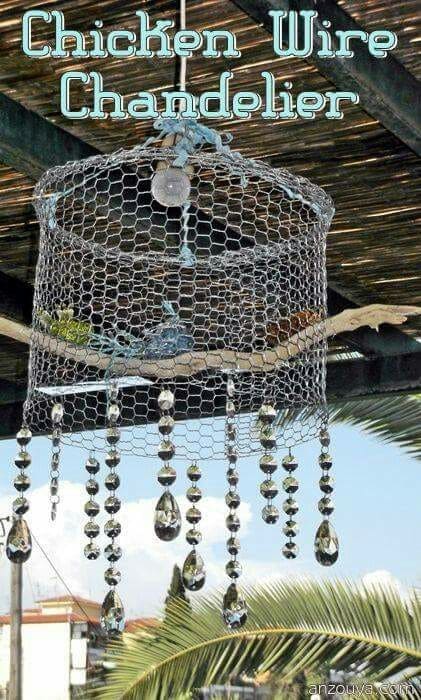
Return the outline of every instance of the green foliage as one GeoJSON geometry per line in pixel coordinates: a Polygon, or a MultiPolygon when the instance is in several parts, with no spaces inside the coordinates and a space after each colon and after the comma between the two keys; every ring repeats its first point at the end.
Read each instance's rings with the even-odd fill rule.
{"type": "Polygon", "coordinates": [[[177,564],[174,565],[172,577],[165,602],[165,611],[164,616],[167,617],[173,605],[174,601],[178,602],[181,607],[184,603],[185,614],[189,614],[191,611],[191,607],[189,599],[186,594],[186,590],[182,578],[181,570],[177,564]]]}
{"type": "Polygon", "coordinates": [[[255,677],[267,674],[285,684],[292,683],[301,673],[314,674],[322,665],[344,671],[357,668],[378,682],[400,674],[414,680],[421,671],[421,600],[415,594],[406,602],[392,589],[368,589],[348,583],[319,582],[275,582],[249,589],[246,593],[250,610],[249,620],[244,629],[229,633],[222,622],[220,612],[221,596],[215,594],[200,603],[186,620],[184,605],[175,601],[163,624],[156,631],[154,638],[145,640],[135,634],[126,634],[122,641],[112,643],[109,651],[116,666],[110,675],[107,687],[101,691],[101,698],[128,700],[179,700],[198,688],[217,683],[225,683],[230,676],[242,673],[255,677]]]}

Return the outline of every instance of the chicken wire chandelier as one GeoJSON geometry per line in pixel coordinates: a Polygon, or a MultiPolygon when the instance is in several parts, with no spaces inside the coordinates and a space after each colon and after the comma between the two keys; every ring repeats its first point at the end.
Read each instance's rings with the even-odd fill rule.
{"type": "Polygon", "coordinates": [[[31,536],[26,523],[29,455],[28,446],[33,433],[50,433],[52,447],[50,493],[53,520],[58,504],[60,453],[65,444],[77,444],[87,449],[86,557],[93,560],[100,557],[97,492],[101,458],[108,468],[104,483],[108,494],[103,506],[109,518],[105,525],[108,592],[103,603],[101,623],[110,635],[124,629],[124,608],[116,589],[121,577],[117,565],[122,553],[118,540],[121,531],[118,466],[124,455],[157,456],[161,463],[157,478],[163,490],[156,506],[154,528],[159,539],[171,542],[180,532],[183,517],[170,489],[176,479],[175,462],[187,466],[189,508],[184,516],[190,527],[185,537],[191,548],[183,567],[183,582],[189,591],[201,590],[205,582],[205,567],[200,552],[200,469],[212,460],[227,465],[227,548],[230,558],[225,568],[230,581],[223,600],[223,618],[230,629],[243,625],[247,618],[247,605],[236,581],[241,575],[239,531],[239,466],[243,457],[254,453],[262,471],[263,520],[275,525],[280,515],[274,501],[279,489],[273,477],[278,465],[275,450],[284,449],[283,464],[285,558],[296,558],[297,512],[294,446],[317,436],[321,444],[320,512],[323,518],[315,537],[315,556],[322,565],[332,565],[338,558],[338,539],[328,517],[333,513],[325,387],[326,365],[326,236],[334,211],[330,198],[310,181],[232,152],[226,138],[190,119],[161,120],[154,123],[159,133],[139,147],[68,164],[48,171],[37,186],[34,199],[41,228],[40,250],[36,276],[28,393],[15,463],[19,471],[13,483],[19,494],[13,504],[14,520],[5,549],[11,561],[22,563],[31,555],[31,536]]]}

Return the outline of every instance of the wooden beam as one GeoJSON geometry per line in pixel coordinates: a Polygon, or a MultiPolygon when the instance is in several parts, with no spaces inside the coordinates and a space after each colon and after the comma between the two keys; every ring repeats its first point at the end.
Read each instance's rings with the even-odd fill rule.
{"type": "MultiPolygon", "coordinates": [[[[366,44],[360,41],[352,42],[354,58],[320,58],[315,54],[321,46],[320,38],[315,31],[315,52],[307,59],[327,78],[337,87],[342,90],[351,90],[359,94],[361,106],[387,129],[421,156],[421,95],[420,82],[390,53],[383,59],[373,57],[369,52],[366,44]]],[[[362,27],[341,7],[333,0],[263,0],[231,0],[236,5],[272,34],[272,17],[267,14],[271,10],[297,11],[306,10],[314,10],[319,13],[314,25],[316,29],[324,29],[322,22],[328,20],[332,30],[353,31],[361,31],[362,27]]],[[[299,45],[302,45],[303,34],[299,32],[299,45]]],[[[382,19],[379,15],[379,27],[382,19]]]]}

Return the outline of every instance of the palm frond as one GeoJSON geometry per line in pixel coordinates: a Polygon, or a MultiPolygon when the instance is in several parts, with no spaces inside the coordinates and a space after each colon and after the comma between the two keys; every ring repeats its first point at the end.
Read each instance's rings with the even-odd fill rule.
{"type": "Polygon", "coordinates": [[[187,617],[182,605],[174,605],[153,639],[146,640],[133,634],[125,634],[122,641],[112,643],[109,651],[116,668],[110,675],[107,687],[101,690],[100,697],[127,700],[159,700],[186,697],[192,690],[215,683],[225,683],[233,673],[245,673],[250,676],[269,672],[287,681],[302,671],[313,670],[326,663],[338,670],[348,670],[356,665],[378,681],[404,673],[408,679],[416,675],[421,664],[421,600],[415,595],[407,602],[391,589],[366,589],[349,583],[281,581],[246,590],[250,612],[248,624],[239,631],[229,632],[222,623],[220,614],[221,596],[214,594],[199,604],[196,610],[187,617]]]}

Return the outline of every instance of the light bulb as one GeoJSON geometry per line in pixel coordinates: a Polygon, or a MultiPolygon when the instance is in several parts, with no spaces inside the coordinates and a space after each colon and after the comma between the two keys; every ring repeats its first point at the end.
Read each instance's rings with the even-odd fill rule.
{"type": "Polygon", "coordinates": [[[162,205],[168,207],[182,206],[189,198],[191,186],[189,177],[181,168],[170,167],[164,170],[158,170],[155,174],[152,181],[152,196],[162,205]]]}

